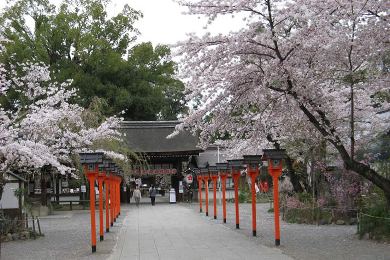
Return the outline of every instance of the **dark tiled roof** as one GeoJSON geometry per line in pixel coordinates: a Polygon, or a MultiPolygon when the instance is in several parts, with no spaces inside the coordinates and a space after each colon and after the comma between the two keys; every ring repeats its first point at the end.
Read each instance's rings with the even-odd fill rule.
{"type": "Polygon", "coordinates": [[[26,182],[28,181],[17,174],[13,173],[14,172],[7,171],[6,173],[10,175],[11,176],[12,176],[18,180],[23,181],[21,182],[26,182]]]}
{"type": "Polygon", "coordinates": [[[126,134],[125,138],[129,147],[135,152],[150,153],[171,153],[190,152],[196,154],[202,150],[197,147],[198,139],[188,131],[182,131],[177,135],[169,139],[166,138],[175,130],[175,126],[181,122],[177,121],[124,121],[121,126],[122,132],[126,134]]]}
{"type": "Polygon", "coordinates": [[[205,167],[209,165],[216,165],[217,162],[226,162],[227,154],[226,149],[225,151],[222,147],[218,152],[218,148],[214,146],[210,146],[212,147],[208,147],[206,150],[199,154],[197,164],[198,162],[198,167],[205,167]],[[218,155],[219,152],[219,157],[218,155]]]}

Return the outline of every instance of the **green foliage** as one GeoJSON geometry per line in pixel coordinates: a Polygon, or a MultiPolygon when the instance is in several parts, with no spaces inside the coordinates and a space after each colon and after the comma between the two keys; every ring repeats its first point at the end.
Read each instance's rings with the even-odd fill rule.
{"type": "Polygon", "coordinates": [[[249,193],[245,191],[240,191],[239,193],[238,200],[239,198],[239,203],[246,203],[248,201],[249,193]]]}
{"type": "Polygon", "coordinates": [[[14,195],[19,198],[19,199],[23,197],[23,205],[22,205],[26,212],[31,213],[32,206],[32,202],[30,197],[28,195],[28,190],[24,188],[19,188],[14,191],[14,195]]]}
{"type": "Polygon", "coordinates": [[[286,203],[283,207],[283,218],[286,222],[290,223],[307,224],[328,224],[340,222],[340,224],[356,224],[357,220],[356,218],[357,210],[350,209],[346,210],[337,208],[334,204],[331,204],[330,199],[323,199],[315,200],[313,206],[313,200],[310,194],[304,192],[302,193],[298,193],[291,197],[288,197],[286,203]]]}
{"type": "Polygon", "coordinates": [[[366,234],[367,234],[369,238],[377,240],[383,240],[390,241],[390,210],[387,204],[387,201],[382,190],[375,186],[373,190],[361,199],[360,203],[362,208],[360,216],[360,220],[359,224],[358,233],[361,238],[366,234]]]}
{"type": "Polygon", "coordinates": [[[331,224],[333,220],[332,219],[332,214],[330,209],[310,208],[292,208],[285,211],[284,216],[284,220],[289,223],[308,224],[331,224]]]}
{"type": "MultiPolygon", "coordinates": [[[[96,141],[91,145],[91,149],[99,149],[116,152],[125,155],[129,161],[129,162],[118,160],[114,160],[117,165],[126,173],[130,173],[130,166],[133,162],[139,164],[143,162],[143,159],[131,150],[128,146],[123,144],[124,140],[108,139],[101,139],[96,141]]],[[[92,101],[90,105],[84,112],[82,116],[83,120],[87,127],[97,127],[105,120],[104,111],[106,104],[105,100],[100,98],[95,97],[92,101]]],[[[79,163],[79,157],[77,156],[73,159],[77,167],[76,168],[80,169],[80,173],[82,172],[81,167],[79,163]]]]}
{"type": "Polygon", "coordinates": [[[77,188],[81,188],[80,187],[82,183],[81,179],[77,179],[71,178],[73,179],[69,179],[68,184],[69,182],[69,188],[73,189],[77,188]]]}
{"type": "Polygon", "coordinates": [[[306,204],[307,203],[312,203],[312,195],[306,192],[301,192],[303,193],[297,193],[299,201],[300,201],[306,204]]]}
{"type": "MultiPolygon", "coordinates": [[[[186,111],[183,92],[184,86],[182,82],[174,78],[177,68],[175,63],[169,60],[170,50],[167,46],[159,46],[153,47],[151,43],[143,43],[130,48],[139,32],[134,28],[134,22],[141,17],[141,13],[125,5],[121,12],[112,17],[108,17],[106,10],[111,1],[103,0],[63,0],[59,8],[52,5],[46,0],[31,1],[27,0],[18,0],[7,9],[0,21],[0,29],[5,37],[10,40],[6,45],[6,50],[0,60],[9,67],[14,66],[17,70],[21,63],[28,61],[42,62],[50,67],[53,77],[58,81],[73,79],[72,87],[76,87],[79,91],[80,98],[77,102],[87,108],[94,100],[96,96],[104,100],[104,106],[103,115],[110,116],[125,111],[124,118],[130,120],[151,120],[162,119],[169,120],[176,119],[178,115],[186,111]],[[27,19],[34,21],[34,29],[30,28],[27,24],[27,19]]],[[[21,96],[16,92],[10,94],[6,102],[10,108],[21,96]]]]}
{"type": "Polygon", "coordinates": [[[263,193],[261,192],[256,194],[256,202],[259,203],[269,203],[273,202],[272,194],[270,193],[263,193]]]}
{"type": "Polygon", "coordinates": [[[21,199],[24,194],[27,194],[27,191],[26,190],[22,188],[17,188],[19,189],[14,190],[14,194],[17,198],[21,199]]]}
{"type": "Polygon", "coordinates": [[[361,239],[367,233],[369,238],[377,240],[385,240],[390,241],[390,210],[386,208],[386,204],[380,205],[376,205],[366,209],[361,213],[359,218],[360,220],[359,224],[358,233],[361,239]]]}

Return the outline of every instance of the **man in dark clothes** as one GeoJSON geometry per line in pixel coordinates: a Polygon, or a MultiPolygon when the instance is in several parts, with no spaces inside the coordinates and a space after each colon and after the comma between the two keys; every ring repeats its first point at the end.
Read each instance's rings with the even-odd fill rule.
{"type": "Polygon", "coordinates": [[[149,191],[150,196],[151,200],[151,204],[154,206],[155,205],[155,201],[156,193],[157,193],[155,188],[154,185],[152,185],[149,191]]]}

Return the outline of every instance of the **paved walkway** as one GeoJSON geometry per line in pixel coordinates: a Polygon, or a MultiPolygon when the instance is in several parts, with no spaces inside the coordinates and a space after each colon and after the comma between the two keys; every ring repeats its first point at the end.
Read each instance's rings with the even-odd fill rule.
{"type": "Polygon", "coordinates": [[[194,212],[193,209],[174,204],[157,204],[153,207],[148,204],[141,204],[139,208],[133,208],[128,211],[118,238],[118,242],[110,259],[167,259],[171,260],[176,259],[286,259],[293,259],[283,254],[279,249],[258,245],[254,240],[242,234],[236,232],[205,217],[194,212]]]}
{"type": "Polygon", "coordinates": [[[251,236],[251,204],[240,204],[240,230],[235,229],[234,218],[234,203],[228,203],[227,225],[222,223],[221,209],[218,205],[218,220],[213,220],[212,215],[212,208],[210,203],[210,217],[198,213],[198,203],[167,204],[167,198],[158,197],[156,206],[152,207],[149,198],[143,198],[143,204],[137,209],[134,204],[128,205],[122,205],[122,214],[105,238],[103,242],[97,242],[97,252],[92,255],[90,243],[90,224],[89,211],[78,210],[74,211],[62,212],[41,219],[41,227],[46,236],[34,240],[6,242],[1,245],[1,260],[46,259],[183,259],[290,259],[287,255],[295,259],[304,260],[340,260],[390,260],[390,245],[366,240],[359,240],[356,235],[356,226],[341,226],[333,225],[325,226],[289,224],[281,221],[281,245],[278,249],[273,246],[274,241],[273,214],[267,212],[269,205],[265,204],[257,204],[257,238],[251,236]]]}

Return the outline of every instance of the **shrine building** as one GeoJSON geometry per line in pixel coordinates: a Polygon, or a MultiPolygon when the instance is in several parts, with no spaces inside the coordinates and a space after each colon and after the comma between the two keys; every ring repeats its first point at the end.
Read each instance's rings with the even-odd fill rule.
{"type": "Polygon", "coordinates": [[[175,126],[181,122],[177,121],[124,121],[121,125],[121,132],[125,134],[125,144],[142,159],[146,163],[140,163],[132,168],[128,182],[133,183],[140,178],[142,182],[141,189],[150,187],[152,184],[162,191],[174,188],[179,193],[179,184],[185,175],[185,171],[189,168],[197,167],[197,158],[202,151],[201,149],[197,147],[198,141],[197,137],[193,136],[189,131],[183,131],[170,138],[166,137],[175,131],[175,126]]]}

